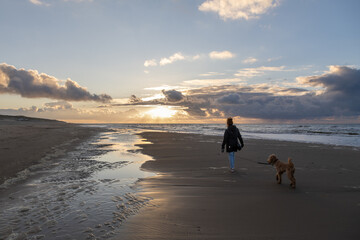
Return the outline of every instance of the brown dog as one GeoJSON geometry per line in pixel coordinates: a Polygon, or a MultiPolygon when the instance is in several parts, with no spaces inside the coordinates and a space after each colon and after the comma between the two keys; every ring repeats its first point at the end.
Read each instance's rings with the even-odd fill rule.
{"type": "Polygon", "coordinates": [[[269,164],[274,165],[275,165],[276,171],[277,171],[276,178],[278,184],[281,184],[282,180],[281,175],[286,171],[288,177],[291,182],[290,187],[295,188],[296,186],[296,180],[294,176],[294,174],[295,170],[294,165],[291,160],[291,158],[288,158],[288,163],[284,163],[279,160],[273,153],[272,155],[270,155],[267,161],[269,164]]]}

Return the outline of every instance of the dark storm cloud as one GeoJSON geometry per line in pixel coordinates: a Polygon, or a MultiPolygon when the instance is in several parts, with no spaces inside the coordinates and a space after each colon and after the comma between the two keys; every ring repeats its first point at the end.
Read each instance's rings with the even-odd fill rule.
{"type": "Polygon", "coordinates": [[[279,92],[284,93],[292,94],[301,93],[305,93],[309,91],[301,88],[286,88],[288,89],[283,89],[279,90],[279,92]]]}
{"type": "Polygon", "coordinates": [[[246,118],[253,118],[269,120],[290,120],[307,119],[311,120],[332,117],[358,117],[360,113],[360,70],[353,68],[341,66],[331,66],[329,72],[321,75],[315,76],[301,77],[297,78],[298,82],[305,87],[316,87],[316,90],[308,90],[300,87],[296,88],[287,88],[265,84],[251,85],[233,85],[213,86],[200,88],[189,90],[183,93],[175,90],[167,91],[162,91],[166,99],[158,99],[134,103],[134,105],[166,105],[181,106],[190,116],[206,116],[210,117],[227,116],[238,116],[246,118]]]}
{"type": "Polygon", "coordinates": [[[323,117],[331,115],[331,111],[326,110],[329,108],[321,108],[325,106],[319,102],[314,95],[310,94],[302,96],[275,96],[271,94],[263,93],[240,93],[238,96],[238,103],[224,101],[228,97],[220,98],[219,100],[221,104],[217,107],[227,115],[232,116],[240,116],[249,118],[272,119],[301,119],[319,117],[323,117]]]}
{"type": "Polygon", "coordinates": [[[165,91],[167,90],[162,90],[162,94],[163,93],[165,97],[168,102],[178,102],[184,99],[184,97],[182,93],[176,90],[171,90],[165,91]]]}
{"type": "Polygon", "coordinates": [[[236,93],[232,93],[230,94],[229,94],[225,96],[219,98],[218,101],[221,105],[221,103],[228,104],[239,104],[241,100],[241,99],[240,95],[236,93]]]}
{"type": "Polygon", "coordinates": [[[59,80],[52,76],[43,73],[39,74],[37,71],[33,70],[16,69],[15,67],[4,63],[0,64],[0,93],[18,94],[23,97],[32,98],[47,98],[71,101],[87,101],[108,102],[112,100],[111,96],[104,94],[91,94],[86,88],[82,87],[75,82],[69,79],[66,80],[64,85],[61,85],[59,80]]]}
{"type": "Polygon", "coordinates": [[[191,116],[196,116],[200,117],[199,116],[203,117],[207,115],[206,112],[199,107],[194,105],[190,105],[184,110],[191,116]]]}
{"type": "Polygon", "coordinates": [[[329,72],[323,75],[298,78],[299,83],[316,87],[322,87],[323,91],[320,95],[313,92],[306,92],[306,90],[297,88],[282,89],[277,92],[282,93],[286,92],[291,93],[307,93],[302,95],[276,95],[272,92],[246,92],[242,91],[227,94],[218,98],[218,108],[228,115],[258,118],[265,119],[307,119],[342,116],[356,116],[360,115],[360,70],[358,69],[341,66],[331,66],[329,72]]]}
{"type": "Polygon", "coordinates": [[[203,109],[211,109],[209,108],[217,109],[222,112],[227,116],[239,116],[249,118],[272,119],[292,119],[305,118],[314,115],[310,112],[315,112],[319,113],[322,111],[313,100],[314,95],[310,94],[299,96],[277,96],[272,93],[260,92],[242,92],[240,88],[236,90],[226,91],[225,88],[223,92],[211,93],[210,89],[206,89],[207,94],[192,95],[189,99],[191,99],[193,104],[203,109]]]}
{"type": "Polygon", "coordinates": [[[340,111],[344,112],[344,114],[359,114],[360,110],[360,69],[357,69],[344,66],[330,66],[330,72],[319,76],[312,76],[303,78],[299,78],[298,81],[303,84],[306,84],[317,87],[318,86],[325,88],[325,92],[320,96],[322,101],[331,102],[331,108],[336,108],[340,111]]]}

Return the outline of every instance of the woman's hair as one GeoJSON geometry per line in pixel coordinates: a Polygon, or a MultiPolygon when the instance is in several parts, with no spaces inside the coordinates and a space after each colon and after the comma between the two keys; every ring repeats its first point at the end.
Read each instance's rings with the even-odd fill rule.
{"type": "Polygon", "coordinates": [[[230,116],[228,119],[227,117],[227,125],[229,126],[233,125],[233,120],[230,116]]]}

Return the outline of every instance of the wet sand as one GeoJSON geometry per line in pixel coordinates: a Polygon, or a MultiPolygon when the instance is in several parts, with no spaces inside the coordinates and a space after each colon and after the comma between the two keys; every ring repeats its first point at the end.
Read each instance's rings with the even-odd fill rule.
{"type": "Polygon", "coordinates": [[[354,148],[329,146],[325,145],[263,140],[245,140],[245,148],[236,154],[235,165],[237,172],[232,174],[228,170],[227,155],[219,153],[222,138],[187,134],[146,132],[140,135],[154,144],[150,145],[141,145],[143,153],[150,155],[157,160],[145,162],[141,168],[159,173],[157,177],[147,178],[137,184],[143,195],[152,199],[151,204],[126,221],[115,239],[259,239],[360,239],[360,150],[354,148]],[[286,161],[288,157],[292,157],[296,169],[297,189],[289,189],[289,181],[284,173],[281,186],[275,182],[275,169],[271,166],[257,163],[265,162],[268,156],[274,152],[281,161],[286,161]]]}
{"type": "MultiPolygon", "coordinates": [[[[60,147],[53,145],[56,149],[55,153],[51,152],[46,154],[46,160],[41,160],[39,164],[32,165],[22,171],[25,178],[20,177],[20,181],[0,185],[0,239],[21,239],[109,239],[129,216],[136,214],[140,209],[150,203],[150,198],[138,195],[136,190],[133,186],[139,178],[144,178],[155,174],[139,170],[142,163],[152,158],[146,155],[142,155],[135,143],[143,143],[132,129],[116,128],[108,129],[104,128],[99,133],[76,144],[81,139],[72,141],[68,147],[60,147]],[[59,151],[62,154],[54,154],[59,151]]],[[[45,133],[39,137],[48,136],[43,128],[49,124],[31,124],[45,133]]],[[[74,126],[53,124],[51,129],[60,127],[69,130],[74,126]]],[[[23,127],[22,123],[14,122],[14,126],[23,127]]],[[[60,135],[62,130],[58,130],[55,134],[60,135]]],[[[91,132],[99,129],[86,129],[91,132]]],[[[22,152],[22,148],[17,149],[22,152]]],[[[72,129],[76,131],[80,129],[72,129]]]]}
{"type": "Polygon", "coordinates": [[[97,128],[87,128],[59,121],[33,118],[0,115],[0,184],[4,183],[7,179],[15,177],[22,171],[35,164],[39,163],[43,160],[59,157],[70,151],[82,141],[99,132],[97,128]]]}

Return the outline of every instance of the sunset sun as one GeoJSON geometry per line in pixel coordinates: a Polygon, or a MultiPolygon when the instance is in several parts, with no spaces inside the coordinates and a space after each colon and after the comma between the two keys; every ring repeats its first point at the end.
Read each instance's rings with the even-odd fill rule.
{"type": "Polygon", "coordinates": [[[176,114],[177,110],[171,109],[170,107],[161,106],[154,108],[145,113],[153,118],[170,118],[174,116],[176,114]]]}

